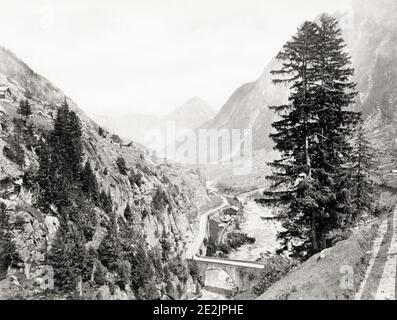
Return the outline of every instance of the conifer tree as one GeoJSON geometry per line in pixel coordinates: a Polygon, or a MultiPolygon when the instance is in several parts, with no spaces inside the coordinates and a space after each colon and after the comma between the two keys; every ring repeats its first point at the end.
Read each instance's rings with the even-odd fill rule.
{"type": "Polygon", "coordinates": [[[33,114],[32,109],[30,102],[26,99],[25,100],[21,100],[19,104],[19,114],[20,114],[25,117],[25,121],[33,114]]]}
{"type": "Polygon", "coordinates": [[[319,25],[307,21],[298,29],[298,33],[284,47],[277,57],[282,63],[282,68],[271,73],[276,76],[273,83],[287,83],[290,87],[289,104],[271,108],[279,114],[280,120],[273,124],[275,131],[271,136],[275,143],[275,149],[281,153],[281,159],[272,163],[273,175],[269,177],[274,183],[273,188],[266,192],[264,202],[285,205],[288,218],[284,226],[286,231],[279,234],[284,246],[283,250],[292,250],[297,257],[303,259],[326,248],[328,244],[328,236],[331,231],[340,227],[348,220],[351,207],[350,196],[351,192],[349,178],[349,163],[352,151],[349,143],[349,139],[361,115],[348,110],[355,98],[354,85],[350,80],[354,70],[350,68],[350,58],[344,51],[344,44],[336,20],[324,14],[321,18],[319,25]]]}
{"type": "Polygon", "coordinates": [[[7,209],[6,205],[2,202],[0,202],[0,274],[7,271],[8,267],[17,261],[18,261],[18,257],[15,245],[12,239],[11,228],[9,221],[9,217],[7,213],[7,209]]]}
{"type": "Polygon", "coordinates": [[[118,227],[115,213],[111,212],[109,215],[110,220],[107,226],[107,233],[105,237],[102,241],[99,248],[98,247],[98,252],[99,258],[103,265],[107,267],[109,270],[113,271],[117,270],[117,264],[121,257],[121,248],[118,227]]]}
{"type": "Polygon", "coordinates": [[[316,205],[312,198],[316,191],[317,185],[312,181],[313,161],[313,154],[316,147],[315,142],[312,138],[316,128],[315,117],[316,106],[313,97],[316,87],[316,72],[315,67],[318,42],[318,28],[316,24],[306,21],[298,30],[297,34],[283,48],[276,58],[282,62],[282,69],[272,71],[272,75],[279,76],[273,80],[275,84],[280,83],[285,83],[290,85],[291,92],[288,105],[270,107],[279,115],[280,120],[272,124],[275,130],[270,136],[275,143],[275,149],[281,153],[281,159],[271,163],[273,170],[273,175],[268,178],[274,182],[274,189],[264,193],[267,198],[263,201],[288,206],[287,212],[288,220],[285,225],[286,231],[279,235],[284,244],[286,249],[293,240],[298,240],[300,244],[294,250],[300,253],[309,250],[318,250],[318,243],[315,217],[316,205]]]}
{"type": "Polygon", "coordinates": [[[86,270],[88,253],[87,252],[84,245],[84,241],[79,230],[74,228],[70,223],[67,211],[63,208],[60,220],[60,224],[48,258],[50,264],[54,270],[54,281],[55,285],[60,291],[67,292],[72,292],[76,289],[76,285],[79,278],[82,278],[86,270]]]}
{"type": "Polygon", "coordinates": [[[100,194],[100,202],[101,208],[105,213],[110,214],[112,213],[113,207],[112,196],[111,198],[110,190],[107,194],[104,190],[100,194]]]}
{"type": "Polygon", "coordinates": [[[82,169],[83,149],[82,144],[82,129],[80,121],[75,112],[71,111],[66,100],[59,110],[55,120],[53,130],[47,135],[42,143],[39,155],[39,162],[40,166],[37,175],[37,181],[41,191],[41,198],[38,202],[46,207],[50,204],[54,204],[58,207],[70,205],[68,201],[69,197],[68,195],[74,192],[80,188],[79,184],[80,176],[82,169]]]}
{"type": "Polygon", "coordinates": [[[96,177],[91,167],[91,165],[88,159],[81,174],[82,190],[84,194],[92,200],[95,205],[99,205],[100,201],[99,200],[100,196],[98,184],[96,177]]]}
{"type": "Polygon", "coordinates": [[[376,156],[377,152],[370,142],[368,141],[366,129],[360,124],[353,142],[352,173],[352,177],[351,177],[353,192],[352,199],[354,207],[354,215],[352,218],[353,222],[365,211],[370,214],[373,210],[375,197],[376,197],[377,193],[375,189],[373,178],[378,175],[378,163],[376,160],[376,156]]]}
{"type": "Polygon", "coordinates": [[[128,170],[125,159],[121,156],[117,158],[116,163],[117,166],[119,170],[120,174],[125,175],[129,174],[128,173],[128,170]]]}
{"type": "Polygon", "coordinates": [[[57,166],[59,176],[68,180],[70,184],[72,184],[79,180],[79,175],[81,171],[82,167],[83,150],[82,143],[82,130],[81,123],[75,112],[70,110],[68,103],[65,100],[58,112],[58,114],[54,124],[54,128],[49,137],[49,142],[53,152],[54,161],[57,166]]]}
{"type": "Polygon", "coordinates": [[[316,134],[318,146],[317,151],[317,178],[323,191],[317,202],[318,206],[321,210],[318,217],[319,223],[318,230],[320,234],[320,251],[328,246],[326,235],[335,229],[343,228],[352,220],[353,212],[351,197],[353,193],[349,170],[352,154],[351,138],[361,118],[361,113],[350,110],[357,94],[355,90],[356,85],[352,80],[354,72],[351,66],[351,57],[344,50],[346,46],[342,37],[342,32],[336,19],[326,14],[321,16],[319,24],[319,45],[318,57],[315,70],[318,77],[318,84],[315,96],[318,111],[317,116],[318,128],[316,134]]]}
{"type": "Polygon", "coordinates": [[[124,211],[124,217],[128,220],[126,221],[130,221],[132,217],[132,211],[129,204],[127,202],[127,205],[124,211]]]}

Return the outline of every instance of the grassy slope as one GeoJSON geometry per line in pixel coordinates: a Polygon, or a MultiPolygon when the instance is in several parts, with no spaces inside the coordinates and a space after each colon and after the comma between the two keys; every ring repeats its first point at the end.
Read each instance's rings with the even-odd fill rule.
{"type": "Polygon", "coordinates": [[[377,226],[376,222],[357,233],[347,240],[340,242],[334,247],[314,256],[280,281],[275,284],[258,299],[262,300],[352,300],[364,276],[366,267],[368,263],[372,240],[376,232],[377,226]],[[354,271],[354,286],[350,289],[341,289],[341,282],[344,275],[342,272],[345,266],[351,267],[354,271]]]}

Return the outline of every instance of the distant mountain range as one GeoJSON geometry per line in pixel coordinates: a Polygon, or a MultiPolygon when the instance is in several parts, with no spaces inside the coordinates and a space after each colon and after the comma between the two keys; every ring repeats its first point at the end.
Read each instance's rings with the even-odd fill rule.
{"type": "Polygon", "coordinates": [[[195,97],[190,99],[180,106],[174,109],[174,111],[164,116],[149,115],[143,114],[133,113],[122,116],[113,117],[97,115],[93,115],[92,118],[105,127],[116,132],[125,138],[131,139],[139,143],[145,144],[145,135],[151,130],[158,130],[164,134],[168,123],[175,125],[176,130],[191,129],[196,129],[214,117],[215,113],[211,106],[205,101],[199,97],[195,97]]]}
{"type": "MultiPolygon", "coordinates": [[[[378,144],[381,149],[389,151],[395,148],[395,143],[397,136],[396,109],[397,103],[397,2],[393,0],[354,0],[350,9],[344,12],[333,13],[339,20],[347,46],[346,50],[352,57],[352,62],[355,69],[355,79],[359,94],[354,108],[362,112],[374,143],[378,144]]],[[[241,85],[231,96],[216,115],[204,100],[197,98],[193,98],[167,116],[161,117],[133,114],[121,118],[101,117],[93,117],[100,123],[126,137],[131,138],[140,143],[144,143],[144,136],[148,129],[159,128],[163,131],[168,120],[174,120],[177,128],[228,129],[252,129],[254,150],[272,150],[273,145],[269,135],[272,129],[272,124],[277,116],[270,110],[268,106],[283,104],[288,102],[288,90],[287,86],[273,85],[270,71],[279,68],[279,62],[273,58],[265,68],[260,78],[253,82],[241,85]]]]}

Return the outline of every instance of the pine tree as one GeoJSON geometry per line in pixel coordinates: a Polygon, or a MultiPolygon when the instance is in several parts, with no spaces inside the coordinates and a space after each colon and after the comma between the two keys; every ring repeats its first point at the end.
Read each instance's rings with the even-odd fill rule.
{"type": "Polygon", "coordinates": [[[129,174],[128,173],[128,170],[125,159],[122,157],[118,157],[116,161],[116,164],[119,170],[120,174],[125,175],[129,174]]]}
{"type": "Polygon", "coordinates": [[[130,221],[132,218],[132,211],[129,204],[127,202],[127,205],[124,211],[124,216],[127,221],[130,221]]]}
{"type": "Polygon", "coordinates": [[[81,178],[82,188],[83,193],[91,199],[95,205],[99,205],[100,201],[99,201],[100,196],[98,184],[96,177],[91,167],[91,165],[89,161],[87,161],[81,174],[81,178]]]}
{"type": "Polygon", "coordinates": [[[328,15],[322,15],[319,24],[319,50],[316,68],[318,79],[318,84],[315,97],[318,110],[318,127],[316,135],[318,140],[317,165],[317,178],[324,191],[317,204],[321,209],[318,230],[320,234],[320,250],[328,246],[326,235],[333,230],[345,227],[352,219],[353,211],[351,198],[352,194],[352,188],[349,168],[352,155],[352,148],[350,140],[361,118],[361,114],[350,110],[357,94],[355,90],[356,85],[352,80],[354,72],[351,66],[351,57],[344,50],[346,46],[342,37],[342,32],[336,19],[328,15]]]}
{"type": "Polygon", "coordinates": [[[354,222],[365,211],[370,214],[373,210],[376,194],[373,178],[378,175],[378,163],[376,160],[376,156],[377,152],[368,140],[367,135],[369,135],[361,124],[358,129],[353,142],[352,173],[351,182],[352,180],[353,194],[352,199],[354,206],[354,215],[352,218],[354,222]]]}
{"type": "Polygon", "coordinates": [[[85,248],[83,238],[78,229],[75,229],[69,220],[68,214],[66,210],[62,210],[59,227],[49,255],[48,260],[54,271],[54,279],[55,285],[61,292],[71,292],[75,291],[78,280],[83,277],[86,271],[88,254],[85,248]]]}
{"type": "Polygon", "coordinates": [[[32,109],[30,102],[26,99],[25,100],[21,100],[19,104],[19,114],[20,114],[25,117],[25,123],[29,117],[33,114],[32,109]]]}
{"type": "Polygon", "coordinates": [[[65,101],[59,110],[54,124],[54,128],[50,135],[49,143],[52,148],[54,159],[59,171],[60,177],[68,180],[70,184],[72,184],[79,180],[79,176],[82,168],[83,151],[82,140],[82,127],[79,119],[75,112],[70,110],[68,103],[65,101]]]}
{"type": "Polygon", "coordinates": [[[296,256],[303,259],[326,248],[330,231],[339,228],[346,222],[351,208],[350,197],[351,192],[348,177],[349,169],[348,165],[352,151],[348,140],[361,115],[347,109],[352,103],[356,94],[354,90],[355,85],[350,81],[353,71],[350,67],[350,57],[343,51],[344,45],[340,30],[335,19],[325,15],[320,18],[320,25],[310,22],[305,22],[296,35],[284,47],[277,57],[282,63],[282,68],[271,73],[279,78],[274,79],[274,83],[285,83],[290,85],[289,105],[273,107],[281,119],[273,124],[275,131],[271,136],[275,143],[275,149],[281,153],[281,159],[272,163],[273,175],[269,177],[274,183],[273,189],[266,192],[264,202],[285,205],[288,219],[284,225],[286,231],[278,234],[284,245],[283,250],[292,250],[296,256]]]}
{"type": "Polygon", "coordinates": [[[121,247],[118,228],[116,215],[112,211],[109,216],[110,220],[107,226],[107,233],[105,237],[102,241],[99,248],[98,247],[98,252],[99,258],[103,265],[107,267],[109,270],[113,271],[117,270],[117,265],[121,257],[121,247]]]}
{"type": "Polygon", "coordinates": [[[70,205],[68,195],[74,192],[80,188],[79,184],[80,176],[82,169],[83,149],[82,144],[82,129],[80,121],[75,112],[71,111],[66,100],[59,110],[55,120],[53,130],[47,135],[42,143],[39,154],[39,161],[40,167],[37,176],[37,181],[41,190],[41,198],[38,202],[46,207],[50,204],[54,204],[58,207],[66,206],[70,205]]]}
{"type": "Polygon", "coordinates": [[[300,245],[295,245],[295,252],[318,251],[318,244],[316,228],[316,204],[313,200],[317,187],[312,178],[314,149],[316,148],[315,142],[312,138],[316,128],[315,117],[316,106],[313,97],[316,87],[316,72],[315,68],[318,42],[318,28],[316,24],[307,21],[298,30],[297,35],[283,47],[283,51],[278,54],[277,59],[283,62],[281,70],[272,70],[272,74],[280,77],[273,79],[274,84],[285,83],[290,85],[291,92],[288,105],[271,107],[282,119],[272,124],[276,132],[269,135],[275,143],[275,149],[281,153],[281,159],[270,164],[273,168],[273,175],[268,178],[274,182],[274,189],[264,193],[267,198],[263,201],[275,204],[287,205],[288,220],[284,227],[288,230],[279,235],[284,244],[286,250],[291,242],[298,239],[300,245]]]}
{"type": "Polygon", "coordinates": [[[107,193],[104,191],[103,190],[100,194],[100,201],[101,209],[106,213],[110,215],[113,209],[113,205],[111,196],[110,191],[107,193]]]}
{"type": "Polygon", "coordinates": [[[7,271],[8,267],[19,260],[15,245],[12,239],[11,228],[9,221],[9,217],[7,213],[7,209],[6,205],[2,202],[0,202],[0,275],[7,271]]]}

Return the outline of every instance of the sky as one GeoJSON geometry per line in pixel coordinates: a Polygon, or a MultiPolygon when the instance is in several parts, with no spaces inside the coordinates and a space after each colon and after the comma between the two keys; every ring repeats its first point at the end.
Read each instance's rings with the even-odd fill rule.
{"type": "Polygon", "coordinates": [[[266,65],[304,20],[313,19],[322,12],[333,13],[338,10],[344,11],[351,0],[173,0],[28,0],[0,0],[0,44],[11,50],[37,72],[46,77],[61,89],[89,114],[120,116],[129,113],[166,114],[192,97],[198,96],[207,101],[216,110],[220,108],[237,88],[243,84],[258,79],[266,65]]]}

